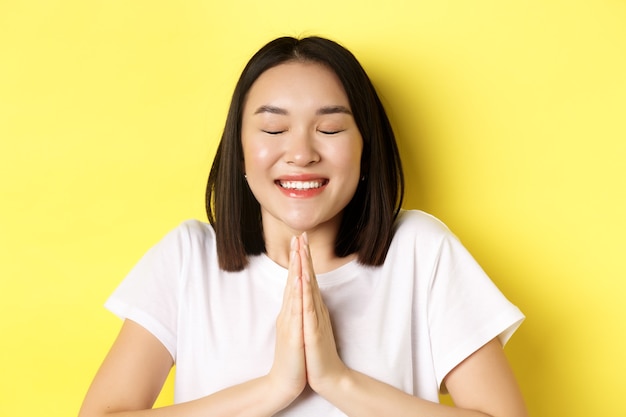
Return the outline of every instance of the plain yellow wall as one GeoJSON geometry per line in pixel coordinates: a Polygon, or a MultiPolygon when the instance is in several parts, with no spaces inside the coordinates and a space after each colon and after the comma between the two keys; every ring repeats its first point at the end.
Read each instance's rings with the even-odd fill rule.
{"type": "MultiPolygon", "coordinates": [[[[74,416],[90,381],[121,324],[101,304],[140,256],[166,232],[186,218],[203,218],[204,185],[236,77],[251,54],[265,42],[279,35],[322,34],[342,42],[360,58],[380,91],[399,136],[409,184],[406,208],[422,208],[442,218],[461,238],[500,287],[527,315],[528,319],[506,348],[534,417],[624,416],[626,329],[626,244],[626,2],[618,0],[534,0],[511,2],[498,0],[272,1],[159,1],[5,0],[0,2],[0,318],[0,416],[74,416]]],[[[171,384],[159,401],[166,404],[171,394],[171,384]]]]}

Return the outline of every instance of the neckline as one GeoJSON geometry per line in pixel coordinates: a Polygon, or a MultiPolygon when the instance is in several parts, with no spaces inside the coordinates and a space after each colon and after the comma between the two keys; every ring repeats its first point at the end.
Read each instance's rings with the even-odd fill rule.
{"type": "MultiPolygon", "coordinates": [[[[320,288],[328,287],[349,281],[358,275],[362,267],[356,259],[346,263],[331,271],[321,274],[315,274],[320,288]]],[[[265,254],[260,254],[250,258],[250,265],[251,269],[258,269],[270,279],[274,280],[283,284],[287,277],[288,270],[275,262],[265,254]]]]}

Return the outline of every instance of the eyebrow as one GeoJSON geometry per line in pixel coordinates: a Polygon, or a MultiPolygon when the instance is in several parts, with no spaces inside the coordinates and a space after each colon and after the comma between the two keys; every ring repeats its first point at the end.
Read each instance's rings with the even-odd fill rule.
{"type": "Polygon", "coordinates": [[[267,105],[262,105],[253,113],[255,114],[268,113],[282,115],[286,115],[288,114],[287,110],[278,107],[267,105]]]}
{"type": "Polygon", "coordinates": [[[319,109],[316,111],[316,115],[323,115],[341,113],[345,114],[352,115],[352,113],[349,109],[344,106],[338,105],[334,106],[331,106],[323,107],[319,109]]]}
{"type": "MultiPolygon", "coordinates": [[[[347,107],[340,105],[336,105],[332,106],[327,106],[320,108],[316,111],[316,115],[324,115],[341,113],[344,114],[352,115],[352,113],[347,107]]],[[[253,113],[255,114],[268,113],[280,115],[288,115],[288,110],[279,107],[268,105],[262,105],[253,113]]]]}

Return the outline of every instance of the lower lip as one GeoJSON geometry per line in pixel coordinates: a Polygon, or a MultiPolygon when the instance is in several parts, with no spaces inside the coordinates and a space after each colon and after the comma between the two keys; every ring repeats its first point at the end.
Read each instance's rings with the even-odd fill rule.
{"type": "Polygon", "coordinates": [[[284,188],[277,183],[276,185],[281,192],[288,197],[293,198],[309,198],[314,197],[318,195],[323,191],[326,186],[326,184],[318,188],[304,189],[301,190],[297,189],[288,189],[284,188]]]}

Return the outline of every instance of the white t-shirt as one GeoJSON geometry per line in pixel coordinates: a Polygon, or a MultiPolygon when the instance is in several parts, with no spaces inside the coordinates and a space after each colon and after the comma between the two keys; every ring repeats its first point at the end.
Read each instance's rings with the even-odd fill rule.
{"type": "MultiPolygon", "coordinates": [[[[354,261],[328,273],[317,275],[322,295],[330,313],[339,354],[347,366],[421,398],[437,402],[442,379],[457,365],[497,335],[504,344],[522,322],[524,315],[505,298],[452,233],[438,219],[419,211],[402,211],[396,224],[396,231],[384,265],[377,267],[364,266],[354,261]]],[[[275,342],[275,321],[281,305],[287,270],[264,255],[250,257],[249,267],[240,272],[225,272],[219,269],[213,229],[210,225],[196,221],[187,221],[170,233],[144,256],[107,301],[106,307],[119,316],[137,322],[157,337],[170,352],[176,363],[175,402],[185,402],[266,374],[272,366],[275,342]]],[[[342,412],[307,388],[299,398],[279,415],[284,416],[345,416],[342,412]]]]}

